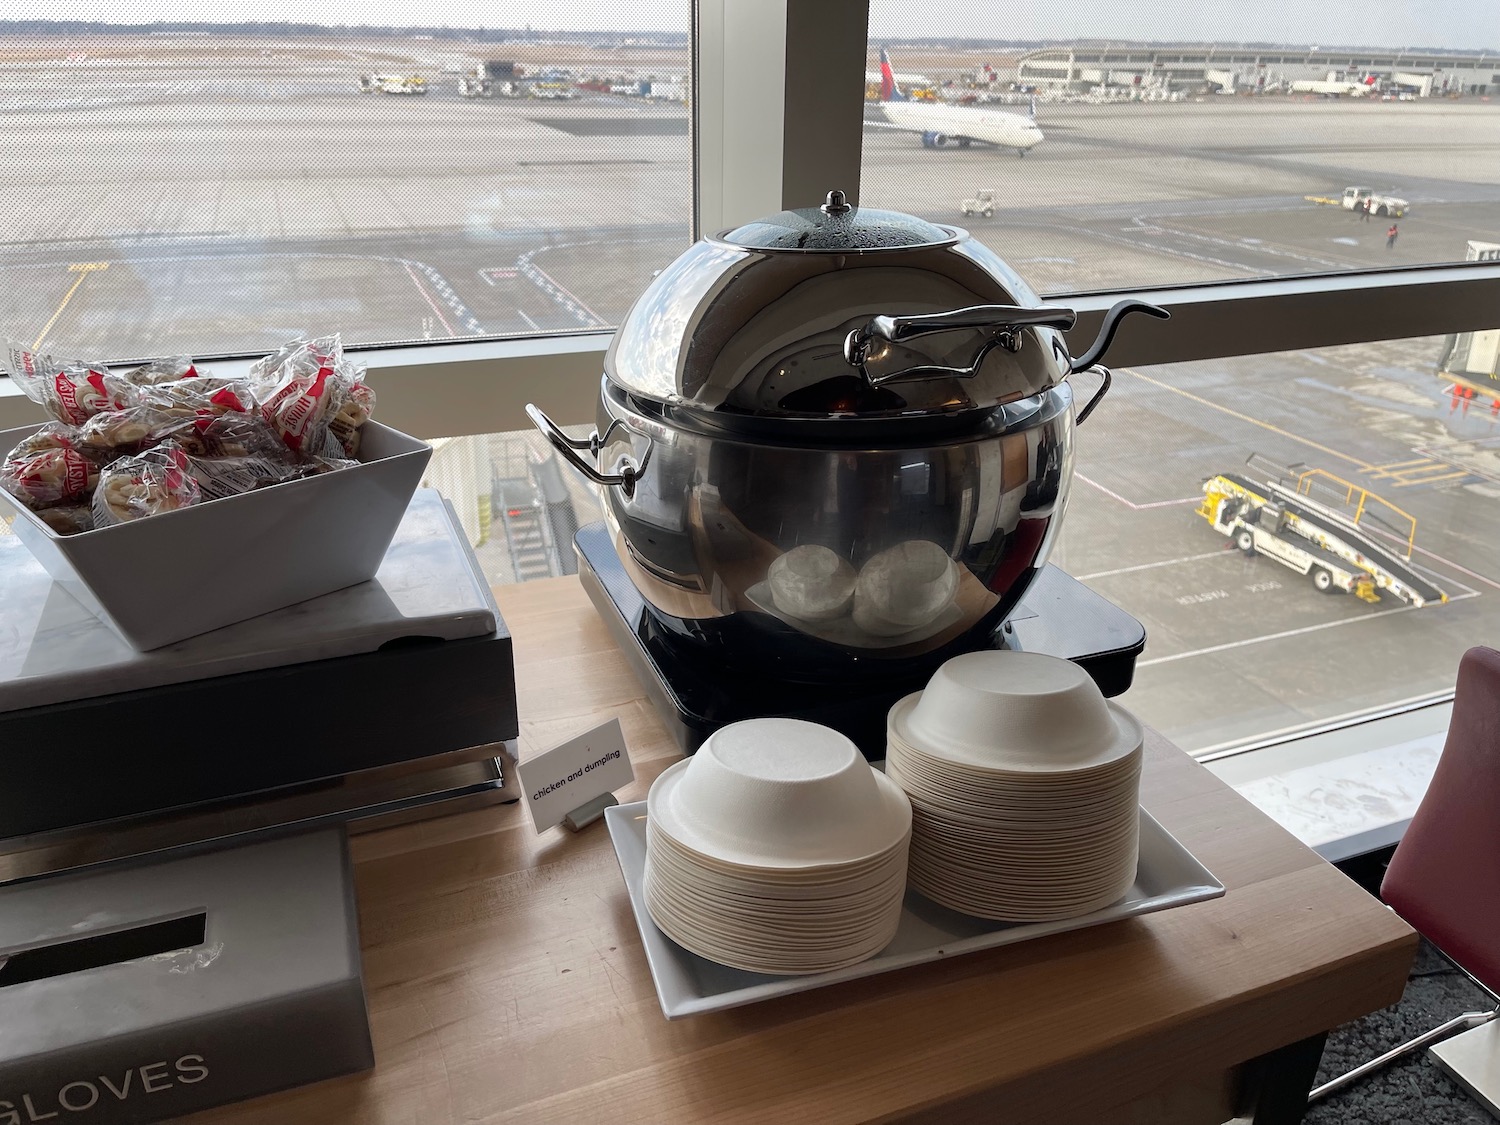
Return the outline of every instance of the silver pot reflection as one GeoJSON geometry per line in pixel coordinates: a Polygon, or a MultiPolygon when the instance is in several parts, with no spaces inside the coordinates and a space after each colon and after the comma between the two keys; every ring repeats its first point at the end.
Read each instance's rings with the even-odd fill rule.
{"type": "Polygon", "coordinates": [[[887,671],[896,676],[978,645],[1013,607],[1051,550],[1072,476],[1074,411],[1069,373],[1094,366],[1103,383],[1077,419],[1082,422],[1109,385],[1109,372],[1095,364],[1128,312],[1166,313],[1139,302],[1120,302],[1086,355],[1072,361],[1059,333],[1075,322],[1072,310],[1046,307],[998,257],[964,233],[900,215],[851,209],[833,194],[823,208],[788,213],[694,245],[655,279],[627,316],[609,349],[593,438],[570,439],[532,406],[527,411],[555,446],[604,488],[604,505],[622,564],[665,628],[721,663],[781,676],[827,680],[887,671]]]}

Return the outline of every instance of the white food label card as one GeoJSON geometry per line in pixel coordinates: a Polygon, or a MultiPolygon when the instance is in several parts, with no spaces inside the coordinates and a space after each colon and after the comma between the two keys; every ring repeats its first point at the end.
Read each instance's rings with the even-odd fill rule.
{"type": "Polygon", "coordinates": [[[619,721],[615,718],[536,757],[520,762],[517,769],[534,823],[539,833],[560,823],[570,812],[607,793],[611,793],[633,780],[634,776],[619,721]]]}

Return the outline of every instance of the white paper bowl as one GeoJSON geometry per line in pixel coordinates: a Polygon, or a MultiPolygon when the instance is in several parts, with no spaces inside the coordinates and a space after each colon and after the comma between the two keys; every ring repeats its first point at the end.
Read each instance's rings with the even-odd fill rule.
{"type": "Polygon", "coordinates": [[[1108,702],[1090,676],[1072,661],[1035,653],[988,650],[961,655],[942,664],[923,692],[897,702],[890,715],[890,731],[916,748],[982,767],[1026,770],[1076,769],[1110,762],[1139,749],[1144,737],[1139,723],[1125,710],[1108,702]]]}
{"type": "Polygon", "coordinates": [[[798,619],[810,621],[830,620],[847,613],[854,594],[856,573],[849,562],[827,547],[805,543],[776,558],[769,567],[768,582],[774,603],[779,610],[798,619]]]}
{"type": "MultiPolygon", "coordinates": [[[[12,529],[57,583],[138,650],[150,650],[367,580],[375,575],[432,455],[428,444],[373,421],[364,425],[357,466],[76,535],[59,535],[30,510],[0,489],[0,502],[17,512],[12,529]]],[[[0,457],[38,427],[29,426],[0,432],[0,457]]]]}
{"type": "Polygon", "coordinates": [[[669,836],[697,852],[724,862],[749,866],[818,866],[851,863],[896,847],[910,831],[911,807],[901,788],[871,768],[850,740],[829,728],[797,719],[765,718],[733,723],[713,733],[692,757],[663,771],[647,795],[650,814],[669,836]]]}
{"type": "Polygon", "coordinates": [[[856,622],[868,631],[880,635],[889,635],[918,628],[936,619],[954,601],[958,586],[958,566],[941,546],[927,540],[912,540],[897,545],[870,558],[860,570],[855,597],[856,622]]]}

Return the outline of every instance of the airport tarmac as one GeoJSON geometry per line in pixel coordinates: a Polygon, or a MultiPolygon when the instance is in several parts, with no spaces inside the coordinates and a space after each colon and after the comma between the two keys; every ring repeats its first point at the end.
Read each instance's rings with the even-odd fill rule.
{"type": "MultiPolygon", "coordinates": [[[[352,341],[413,340],[547,332],[615,324],[639,289],[686,244],[690,161],[685,110],[599,94],[568,103],[363,95],[335,64],[299,88],[222,67],[207,84],[175,86],[122,65],[22,103],[11,95],[26,75],[0,72],[0,155],[8,172],[0,250],[0,322],[8,334],[77,354],[117,357],[266,350],[295,333],[340,330],[352,341]]],[[[1097,414],[1079,430],[1077,471],[1067,523],[1053,560],[1140,618],[1150,638],[1127,703],[1185,747],[1200,749],[1448,689],[1462,649],[1500,634],[1500,422],[1487,401],[1455,402],[1434,374],[1441,341],[1420,340],[1122,371],[1097,414]],[[1387,498],[1417,519],[1414,558],[1451,597],[1424,609],[1325,595],[1271,558],[1243,556],[1195,513],[1204,477],[1241,468],[1249,454],[1324,469],[1387,498]]],[[[1500,106],[1475,100],[1380,103],[1228,98],[1200,102],[1039,107],[1045,142],[1025,157],[986,148],[926,150],[913,135],[867,128],[862,202],[969,226],[1044,293],[1462,259],[1466,239],[1500,241],[1500,106]],[[1412,201],[1395,247],[1385,248],[1385,222],[1305,201],[1362,182],[1412,201]],[[958,201],[984,186],[996,191],[996,216],[961,219],[958,201]]]]}

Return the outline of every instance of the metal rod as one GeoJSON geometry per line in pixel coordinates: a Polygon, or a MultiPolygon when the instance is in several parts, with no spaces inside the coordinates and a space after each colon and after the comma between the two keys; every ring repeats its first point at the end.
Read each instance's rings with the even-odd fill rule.
{"type": "Polygon", "coordinates": [[[1491,1011],[1465,1013],[1347,1072],[1312,1090],[1308,1097],[1308,1103],[1313,1104],[1332,1093],[1408,1054],[1460,1032],[1480,1026],[1500,1017],[1500,1008],[1491,1011]]]}

